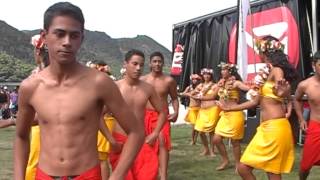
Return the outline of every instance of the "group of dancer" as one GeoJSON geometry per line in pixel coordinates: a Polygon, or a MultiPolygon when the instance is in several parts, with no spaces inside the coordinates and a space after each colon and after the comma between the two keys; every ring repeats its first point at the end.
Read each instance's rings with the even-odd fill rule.
{"type": "MultiPolygon", "coordinates": [[[[253,81],[249,83],[243,83],[237,72],[236,66],[232,64],[220,63],[221,73],[221,78],[216,84],[212,81],[214,73],[212,69],[205,68],[201,70],[201,76],[193,73],[190,77],[191,84],[179,95],[191,98],[187,114],[185,120],[192,125],[192,144],[195,144],[197,135],[199,132],[204,148],[203,155],[215,155],[213,146],[216,146],[222,158],[222,162],[215,170],[222,170],[228,167],[229,161],[225,146],[222,139],[228,137],[231,141],[235,163],[236,171],[243,179],[250,180],[255,179],[252,169],[260,169],[266,172],[269,179],[281,179],[281,174],[290,172],[294,162],[294,141],[291,127],[288,119],[292,110],[292,100],[290,95],[292,82],[297,79],[297,73],[293,67],[289,64],[288,57],[283,51],[285,46],[277,39],[271,36],[265,36],[258,40],[256,45],[259,52],[260,59],[266,65],[260,69],[253,81]],[[241,156],[240,140],[244,137],[244,117],[243,110],[256,107],[260,106],[260,124],[255,135],[246,148],[241,156]],[[242,103],[240,101],[240,91],[246,91],[250,99],[242,103]],[[211,145],[211,152],[209,149],[206,133],[209,133],[211,145]]],[[[315,75],[299,83],[295,93],[294,103],[295,109],[302,130],[307,130],[300,170],[300,179],[307,179],[309,172],[313,165],[320,165],[320,154],[318,151],[320,147],[320,115],[319,111],[320,95],[316,90],[320,83],[320,52],[316,52],[313,58],[313,64],[315,75]],[[305,119],[303,119],[303,104],[302,95],[307,95],[311,110],[311,116],[308,128],[305,119]]]]}
{"type": "MultiPolygon", "coordinates": [[[[39,68],[33,74],[21,83],[19,94],[19,109],[17,119],[14,123],[16,127],[14,150],[14,176],[15,180],[30,179],[42,180],[63,179],[83,180],[81,179],[140,180],[167,179],[169,152],[171,148],[170,135],[170,121],[176,121],[179,111],[178,95],[176,82],[170,77],[163,74],[164,56],[158,52],[151,54],[149,63],[151,72],[141,77],[146,58],[140,50],[131,50],[126,53],[123,68],[125,72],[123,79],[115,82],[98,66],[86,67],[75,60],[84,36],[84,18],[80,8],[67,2],[53,4],[44,14],[44,27],[35,46],[35,58],[39,68]],[[169,115],[168,104],[169,95],[175,112],[169,115]],[[109,162],[112,168],[112,173],[108,170],[109,162]],[[98,134],[99,129],[102,134],[98,134]],[[31,143],[29,139],[31,133],[31,143]]],[[[215,145],[223,160],[216,170],[223,170],[229,166],[229,160],[224,143],[223,138],[231,139],[236,170],[243,179],[255,179],[252,169],[263,169],[270,179],[281,179],[281,173],[290,173],[294,160],[294,146],[292,132],[288,119],[290,112],[290,83],[297,78],[295,70],[288,62],[288,57],[283,53],[284,46],[275,37],[267,36],[260,40],[258,46],[260,58],[267,65],[256,77],[253,83],[243,83],[234,64],[221,63],[221,78],[217,83],[213,82],[213,69],[203,68],[200,75],[194,74],[190,76],[192,84],[180,95],[190,97],[190,107],[186,118],[193,126],[192,144],[195,144],[196,136],[199,132],[204,148],[202,154],[215,156],[215,145]],[[240,140],[243,138],[245,117],[242,110],[258,106],[260,106],[261,119],[257,132],[241,156],[240,140]],[[240,91],[248,91],[251,100],[240,103],[240,91]]],[[[300,171],[300,179],[306,179],[312,166],[320,164],[320,156],[318,152],[320,145],[320,115],[319,111],[320,97],[317,89],[320,85],[320,53],[315,53],[313,60],[315,75],[301,82],[297,88],[294,103],[297,115],[302,129],[307,131],[300,171]],[[311,109],[311,116],[308,127],[302,115],[302,97],[306,93],[311,109]]]]}
{"type": "Polygon", "coordinates": [[[101,64],[89,65],[93,68],[88,68],[76,61],[76,55],[83,40],[84,26],[84,18],[80,8],[68,2],[61,2],[53,5],[46,10],[44,17],[44,28],[39,35],[33,42],[35,49],[35,57],[38,67],[30,76],[21,83],[19,94],[19,109],[17,119],[14,123],[16,127],[16,134],[14,148],[14,178],[31,180],[72,179],[78,180],[87,179],[95,180],[106,179],[148,180],[160,178],[166,180],[168,167],[169,153],[171,147],[170,136],[170,121],[176,121],[179,107],[176,84],[173,78],[163,74],[164,56],[159,52],[152,53],[149,61],[151,72],[145,76],[141,77],[145,59],[143,52],[136,50],[131,50],[126,53],[123,67],[125,71],[123,79],[114,82],[105,71],[105,65],[101,64]],[[173,113],[169,115],[168,104],[169,96],[173,106],[173,113]],[[112,168],[112,173],[108,170],[109,162],[112,168]]]}

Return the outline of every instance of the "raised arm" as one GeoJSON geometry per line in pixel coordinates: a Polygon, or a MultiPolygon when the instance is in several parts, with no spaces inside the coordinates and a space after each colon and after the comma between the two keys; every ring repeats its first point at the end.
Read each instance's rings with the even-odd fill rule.
{"type": "Polygon", "coordinates": [[[138,120],[130,109],[131,109],[126,103],[123,98],[118,88],[113,81],[109,78],[103,75],[98,81],[99,86],[97,88],[98,93],[101,94],[104,103],[108,109],[113,115],[127,135],[127,140],[123,147],[121,155],[118,164],[116,168],[111,175],[110,180],[120,179],[124,179],[125,175],[132,164],[144,141],[144,133],[143,120],[141,119],[138,120]]]}
{"type": "Polygon", "coordinates": [[[280,97],[286,98],[287,97],[290,95],[291,86],[290,85],[284,78],[284,74],[282,70],[280,68],[276,67],[274,68],[273,68],[272,72],[275,83],[275,85],[273,89],[274,94],[280,97]]]}
{"type": "Polygon", "coordinates": [[[30,138],[29,140],[30,133],[30,129],[35,116],[35,111],[33,107],[31,106],[30,101],[31,95],[32,97],[33,90],[32,86],[25,80],[21,85],[19,91],[19,101],[18,99],[19,109],[16,124],[16,133],[14,143],[14,179],[17,180],[24,180],[25,178],[25,173],[29,155],[30,143],[30,138]]]}
{"type": "Polygon", "coordinates": [[[219,87],[216,83],[215,85],[213,85],[212,84],[211,89],[213,92],[212,94],[204,96],[198,96],[196,95],[191,97],[194,99],[202,101],[211,101],[216,99],[219,89],[219,87]]]}
{"type": "Polygon", "coordinates": [[[305,84],[304,86],[305,81],[303,81],[299,83],[295,93],[294,101],[294,105],[295,111],[297,115],[299,121],[300,127],[301,129],[305,130],[307,128],[307,124],[304,118],[303,117],[303,97],[305,89],[305,84]]]}
{"type": "Polygon", "coordinates": [[[291,116],[292,111],[293,107],[293,104],[292,99],[290,94],[287,98],[286,107],[286,113],[285,117],[288,118],[291,116]]]}
{"type": "Polygon", "coordinates": [[[154,88],[150,86],[151,95],[149,99],[150,102],[154,108],[158,113],[157,125],[156,126],[152,133],[147,136],[145,141],[149,144],[154,144],[155,141],[158,137],[160,133],[160,132],[164,125],[166,121],[166,114],[163,108],[163,103],[162,105],[160,97],[157,94],[154,88]]]}
{"type": "Polygon", "coordinates": [[[250,86],[247,85],[241,81],[238,81],[238,79],[235,83],[235,87],[236,87],[243,91],[249,91],[250,90],[250,86]]]}
{"type": "Polygon", "coordinates": [[[238,111],[246,109],[249,109],[255,107],[259,104],[260,98],[260,96],[258,95],[256,96],[255,96],[250,100],[243,103],[239,104],[230,105],[226,106],[223,101],[219,101],[218,104],[220,106],[222,110],[227,111],[238,111]]]}
{"type": "Polygon", "coordinates": [[[179,96],[184,97],[190,97],[190,92],[189,94],[190,89],[190,86],[186,87],[184,91],[180,93],[178,93],[179,96]]]}
{"type": "Polygon", "coordinates": [[[172,106],[173,106],[174,113],[169,115],[168,119],[172,122],[176,122],[176,121],[178,117],[179,111],[179,102],[177,96],[177,85],[174,79],[172,78],[170,79],[169,90],[169,94],[171,98],[172,102],[172,106]]]}

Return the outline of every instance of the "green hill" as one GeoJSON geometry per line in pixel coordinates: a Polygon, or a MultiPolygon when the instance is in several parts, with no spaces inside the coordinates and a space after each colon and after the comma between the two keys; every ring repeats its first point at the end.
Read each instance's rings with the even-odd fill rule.
{"type": "MultiPolygon", "coordinates": [[[[163,46],[148,36],[142,35],[132,38],[121,38],[117,39],[111,37],[104,32],[85,30],[85,38],[81,48],[80,49],[78,57],[79,61],[84,63],[88,61],[97,60],[103,61],[110,65],[114,74],[118,75],[124,59],[124,54],[129,50],[133,48],[138,49],[144,52],[146,56],[146,62],[149,61],[149,55],[156,50],[162,52],[165,58],[166,68],[164,69],[168,70],[168,68],[171,64],[171,52],[163,46]]],[[[15,58],[25,65],[34,65],[33,60],[33,48],[30,44],[30,39],[33,35],[38,34],[41,30],[26,30],[20,31],[4,22],[0,20],[0,54],[3,54],[2,58],[9,58],[6,60],[11,61],[15,58]]],[[[1,77],[0,81],[8,81],[16,78],[17,77],[11,78],[12,74],[6,71],[1,71],[1,77]]],[[[6,66],[5,64],[1,64],[0,70],[4,70],[3,65],[6,66]]],[[[146,72],[148,68],[147,63],[145,68],[146,72]]],[[[20,80],[24,78],[19,76],[20,80]]]]}

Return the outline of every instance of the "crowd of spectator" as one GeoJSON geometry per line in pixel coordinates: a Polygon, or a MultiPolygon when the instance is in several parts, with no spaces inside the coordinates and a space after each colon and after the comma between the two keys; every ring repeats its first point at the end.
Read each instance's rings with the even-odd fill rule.
{"type": "Polygon", "coordinates": [[[15,118],[18,110],[18,89],[19,87],[17,86],[11,89],[10,89],[6,86],[1,86],[0,89],[0,120],[4,119],[15,118]]]}

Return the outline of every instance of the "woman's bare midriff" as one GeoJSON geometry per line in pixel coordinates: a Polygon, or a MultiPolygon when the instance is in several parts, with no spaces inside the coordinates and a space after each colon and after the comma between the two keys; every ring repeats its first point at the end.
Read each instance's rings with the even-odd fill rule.
{"type": "Polygon", "coordinates": [[[269,120],[281,118],[285,118],[286,110],[282,101],[281,101],[266,97],[262,97],[260,101],[260,108],[261,122],[269,120]]]}
{"type": "Polygon", "coordinates": [[[203,108],[207,108],[212,107],[217,105],[215,101],[213,100],[209,100],[211,101],[201,101],[201,106],[199,107],[203,108]]]}

